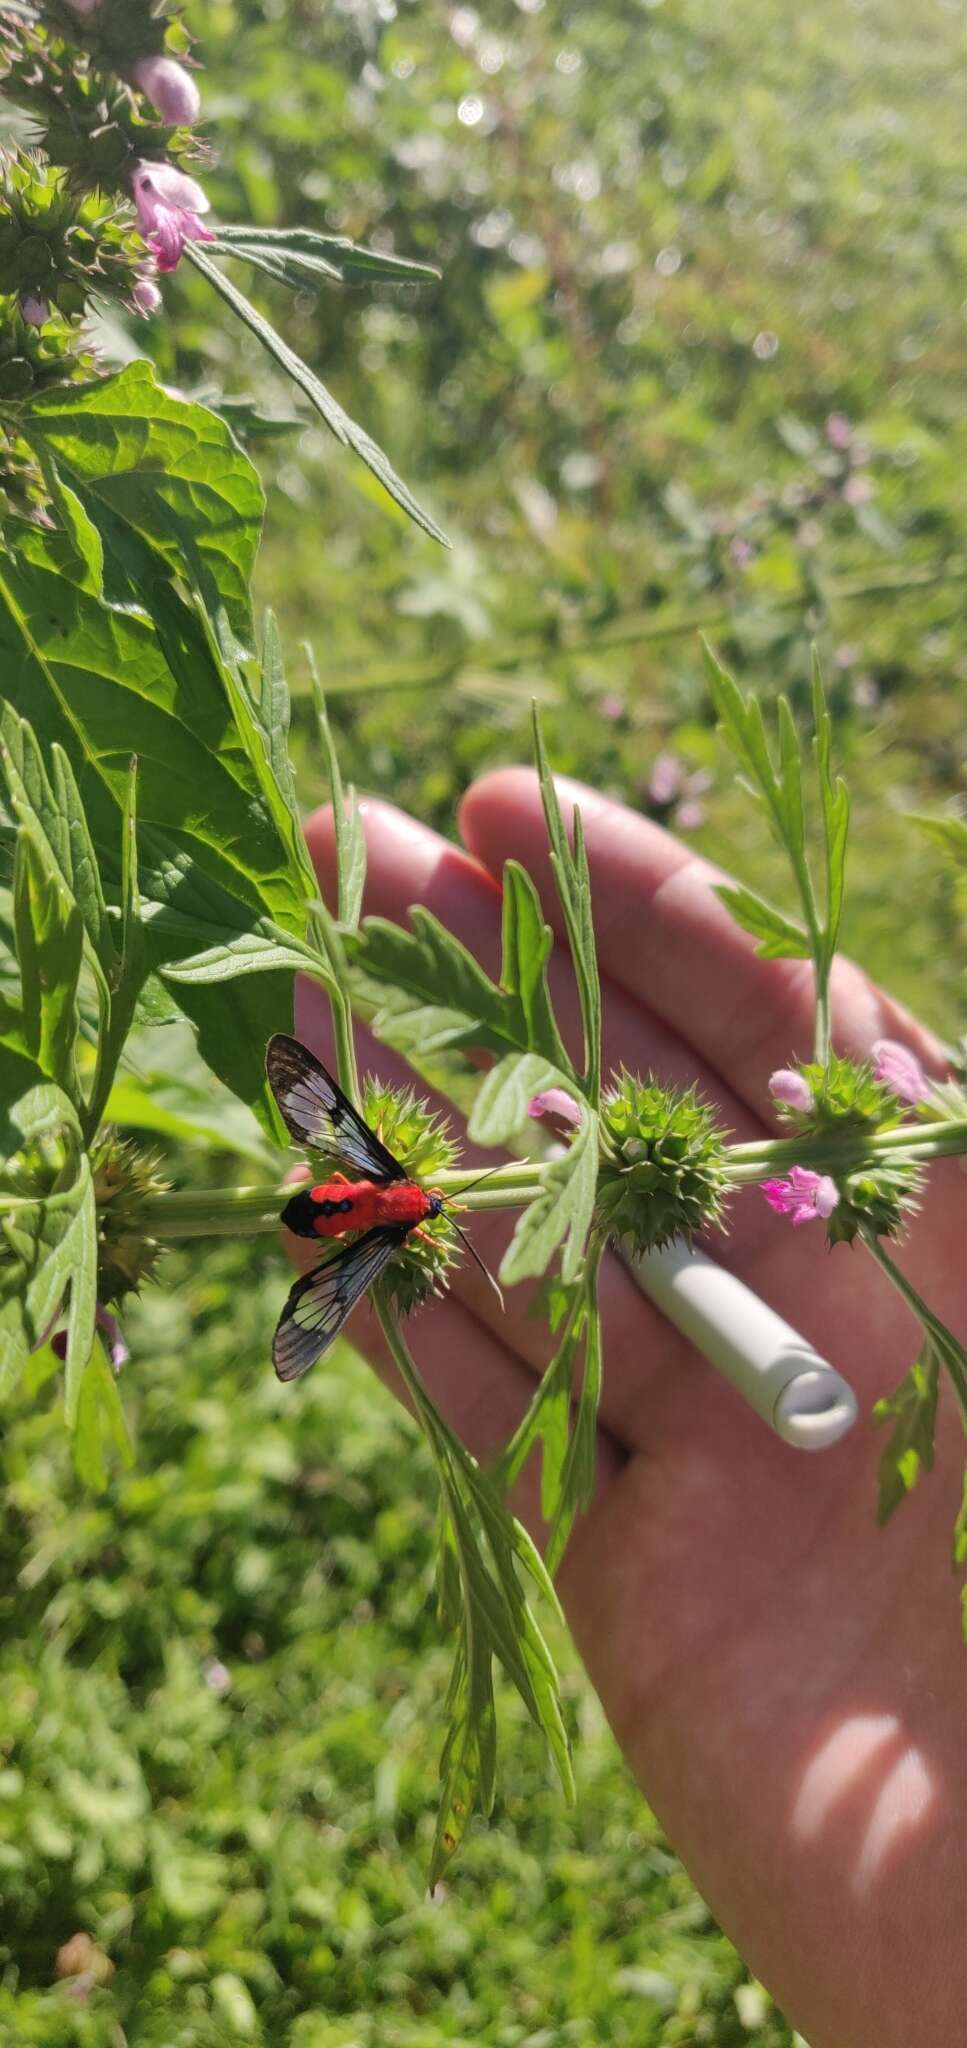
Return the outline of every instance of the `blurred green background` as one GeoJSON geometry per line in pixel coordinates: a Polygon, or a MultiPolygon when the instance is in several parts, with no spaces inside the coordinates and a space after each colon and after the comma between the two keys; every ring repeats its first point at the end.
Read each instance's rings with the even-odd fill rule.
{"type": "MultiPolygon", "coordinates": [[[[702,623],[745,683],[803,700],[812,641],[821,648],[856,804],[848,945],[949,1032],[959,1029],[957,956],[964,916],[934,851],[901,814],[947,804],[965,787],[967,178],[961,141],[967,14],[961,0],[910,8],[899,0],[820,0],[800,14],[763,0],[716,11],[690,0],[577,7],[532,0],[487,9],[355,0],[330,6],[191,4],[214,154],[203,174],[222,219],[321,225],[440,263],[440,285],[300,298],[254,293],[454,537],[447,555],[404,523],[362,470],[299,413],[291,393],[183,266],[148,337],[170,381],[229,408],[270,486],[259,595],[279,613],[297,693],[304,687],[303,637],[315,644],[348,772],[452,831],[455,799],[482,766],[523,755],[531,697],[541,701],[556,762],[600,782],[768,888],[775,867],[760,824],[736,795],[712,731],[695,634],[702,623]]],[[[493,1829],[476,1829],[443,1897],[423,1895],[446,1653],[431,1612],[434,1482],[408,1425],[346,1350],[295,1392],[277,1387],[266,1361],[284,1282],[275,1247],[260,1242],[175,1255],[129,1325],[134,1356],[122,1383],[137,1463],[95,1498],[73,1479],[43,1359],[5,1429],[0,1594],[0,2042],[58,2048],[198,2048],[247,2041],[297,2048],[493,2047],[789,2048],[795,2039],[714,1926],[635,1794],[572,1658],[566,1667],[581,1803],[564,1813],[510,1702],[505,1711],[503,1800],[493,1829]]],[[[296,699],[294,745],[307,802],[322,788],[305,697],[296,699]]]]}

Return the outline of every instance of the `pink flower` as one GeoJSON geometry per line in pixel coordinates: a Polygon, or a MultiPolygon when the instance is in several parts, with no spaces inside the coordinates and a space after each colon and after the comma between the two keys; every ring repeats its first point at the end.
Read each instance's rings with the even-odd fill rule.
{"type": "Polygon", "coordinates": [[[661,752],[655,759],[647,787],[647,794],[652,803],[658,806],[667,806],[675,801],[681,790],[683,773],[682,764],[678,757],[670,752],[661,752]]]}
{"type": "Polygon", "coordinates": [[[885,1085],[903,1102],[914,1105],[929,1097],[929,1084],[919,1061],[915,1055],[900,1043],[889,1039],[882,1039],[874,1042],[872,1049],[874,1078],[885,1085]]]}
{"type": "Polygon", "coordinates": [[[869,478],[853,475],[844,482],[842,489],[842,495],[845,502],[852,507],[857,507],[870,501],[873,496],[873,485],[869,478]]]}
{"type": "Polygon", "coordinates": [[[571,1128],[580,1128],[583,1116],[581,1105],[563,1089],[550,1088],[532,1098],[527,1107],[528,1117],[540,1119],[546,1116],[554,1117],[571,1128]]]}
{"type": "Polygon", "coordinates": [[[771,1208],[779,1214],[789,1215],[794,1226],[802,1225],[818,1217],[828,1218],[840,1200],[838,1187],[831,1178],[794,1165],[786,1179],[771,1180],[762,1183],[762,1191],[771,1208]]]}
{"type": "Polygon", "coordinates": [[[138,278],[131,295],[131,304],[137,312],[146,317],[158,311],[163,303],[161,292],[151,278],[146,276],[138,278]]]}
{"type": "Polygon", "coordinates": [[[132,186],[140,230],[155,258],[159,271],[168,272],[175,269],[187,241],[215,239],[198,216],[209,211],[209,201],[197,182],[171,164],[142,162],[136,166],[132,176],[132,186]]]}
{"type": "Polygon", "coordinates": [[[50,317],[50,307],[48,301],[40,296],[28,293],[23,295],[20,300],[20,310],[22,317],[26,323],[36,327],[42,327],[50,317]]]}
{"type": "Polygon", "coordinates": [[[96,11],[100,4],[100,0],[67,0],[67,3],[76,14],[86,17],[96,11]]]}
{"type": "Polygon", "coordinates": [[[170,125],[192,125],[198,118],[201,106],[200,97],[194,78],[175,59],[162,54],[145,56],[134,65],[133,80],[152,103],[165,122],[170,125]]]}
{"type": "Polygon", "coordinates": [[[777,1101],[803,1114],[808,1114],[814,1106],[814,1100],[812,1092],[804,1078],[796,1069],[778,1069],[770,1076],[769,1085],[770,1092],[777,1101]]]}
{"type": "Polygon", "coordinates": [[[845,450],[850,446],[852,432],[849,420],[845,414],[837,412],[829,415],[825,423],[826,438],[830,446],[838,450],[845,450]]]}

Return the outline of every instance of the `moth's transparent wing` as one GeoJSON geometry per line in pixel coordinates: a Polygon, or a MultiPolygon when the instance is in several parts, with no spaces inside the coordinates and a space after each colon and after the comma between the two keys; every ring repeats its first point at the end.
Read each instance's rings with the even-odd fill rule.
{"type": "Polygon", "coordinates": [[[293,1037],[282,1033],[272,1036],[266,1051],[266,1072],[286,1128],[298,1144],[337,1157],[366,1178],[381,1182],[407,1178],[405,1171],[355,1109],[327,1071],[309,1050],[293,1037]]]}
{"type": "Polygon", "coordinates": [[[286,1301],[273,1340],[273,1360],[278,1377],[285,1382],[301,1377],[335,1340],[355,1305],[378,1277],[408,1235],[407,1225],[379,1226],[338,1251],[333,1257],[295,1282],[286,1301]]]}

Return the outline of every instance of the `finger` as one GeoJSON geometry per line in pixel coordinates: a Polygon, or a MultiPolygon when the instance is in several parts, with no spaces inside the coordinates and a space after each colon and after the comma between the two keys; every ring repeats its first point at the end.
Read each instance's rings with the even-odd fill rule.
{"type": "MultiPolygon", "coordinates": [[[[360,807],[366,838],[368,864],[363,910],[403,924],[412,904],[422,904],[453,932],[495,979],[500,971],[501,891],[495,878],[475,859],[387,803],[366,798],[360,807]]],[[[638,1072],[652,1072],[668,1086],[695,1086],[718,1103],[724,1123],[737,1139],[761,1137],[765,1127],[745,1107],[712,1067],[704,1065],[674,1029],[653,1015],[646,1002],[632,998],[619,982],[605,979],[603,990],[604,1064],[612,1070],[633,1057],[638,1072]]],[[[547,968],[552,997],[565,1040],[575,1058],[581,1051],[580,1011],[566,948],[556,945],[547,968]]],[[[306,825],[306,839],[325,897],[336,900],[336,862],[332,812],[327,805],[312,815],[306,825]]]]}
{"type": "MultiPolygon", "coordinates": [[[[811,962],[759,959],[753,939],[734,922],[714,886],[730,878],[651,822],[583,785],[563,779],[556,784],[566,822],[579,802],[587,845],[599,957],[607,974],[667,1027],[678,1029],[690,1048],[758,1115],[767,1115],[769,1074],[792,1058],[811,1059],[815,1002],[811,962]]],[[[521,860],[537,884],[549,922],[560,932],[562,924],[552,877],[538,780],[532,770],[513,768],[488,774],[468,792],[461,805],[461,831],[478,861],[496,877],[508,855],[521,860]]],[[[838,957],[830,988],[836,1047],[846,1055],[865,1058],[877,1037],[899,1037],[937,1074],[946,1070],[939,1042],[850,962],[838,957]]]]}

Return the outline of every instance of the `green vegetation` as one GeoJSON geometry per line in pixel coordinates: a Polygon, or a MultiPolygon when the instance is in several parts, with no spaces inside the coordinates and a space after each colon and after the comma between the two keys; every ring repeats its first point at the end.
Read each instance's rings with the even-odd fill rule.
{"type": "MultiPolygon", "coordinates": [[[[150,337],[172,384],[217,402],[268,474],[270,514],[259,574],[295,670],[300,636],[314,643],[348,775],[452,829],[456,796],[483,765],[525,754],[531,697],[540,697],[553,759],[665,817],[676,801],[648,787],[660,751],[713,778],[697,840],[794,908],[762,825],[729,787],[693,628],[705,623],[744,686],[808,697],[810,639],[822,649],[854,795],[857,846],[844,940],[868,965],[956,1030],[958,903],[934,849],[897,812],[938,807],[963,784],[964,536],[962,7],[916,15],[896,0],[788,12],[759,0],[725,18],[694,1],[473,10],[224,3],[187,9],[202,46],[220,161],[202,174],[224,219],[313,225],[440,265],[442,282],[294,298],[238,271],[455,542],[448,555],[397,516],[374,480],[315,427],[293,436],[294,396],[249,341],[215,323],[208,287],[182,265],[150,337]]],[[[135,1359],[120,1382],[136,1460],[98,1494],[75,1478],[42,1353],[5,1421],[0,1618],[0,2043],[48,2048],[424,2048],[449,2040],[469,2047],[790,2048],[793,2037],[712,1924],[633,1789],[563,1641],[579,1805],[563,1809],[521,1708],[504,1698],[506,1775],[493,1829],[475,1828],[441,1897],[423,1892],[437,1797],[435,1731],[449,1666],[430,1597],[435,1484],[411,1427],[345,1347],[297,1390],[277,1386],[267,1356],[284,1283],[272,1241],[173,1254],[129,1327],[135,1359]],[[94,1938],[85,1976],[54,1982],[56,1952],[80,1931],[94,1938]]],[[[304,791],[323,790],[306,668],[293,739],[304,791]]]]}

